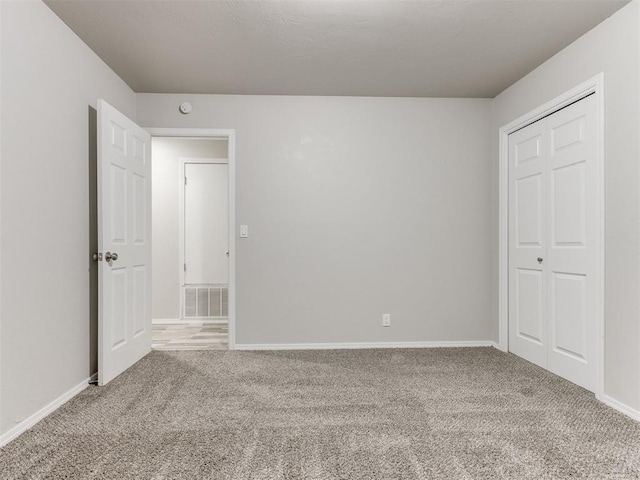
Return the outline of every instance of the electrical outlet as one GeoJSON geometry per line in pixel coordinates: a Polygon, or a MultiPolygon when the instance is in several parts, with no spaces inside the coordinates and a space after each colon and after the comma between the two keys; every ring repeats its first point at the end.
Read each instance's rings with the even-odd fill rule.
{"type": "Polygon", "coordinates": [[[382,326],[385,327],[390,327],[391,325],[391,315],[388,313],[382,315],[382,326]]]}

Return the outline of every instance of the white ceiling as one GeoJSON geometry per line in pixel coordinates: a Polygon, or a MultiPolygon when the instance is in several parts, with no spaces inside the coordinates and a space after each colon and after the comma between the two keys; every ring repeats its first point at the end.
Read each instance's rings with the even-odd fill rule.
{"type": "Polygon", "coordinates": [[[176,93],[470,97],[493,97],[554,54],[626,4],[630,0],[383,0],[195,1],[45,0],[46,4],[76,32],[135,92],[176,93]]]}

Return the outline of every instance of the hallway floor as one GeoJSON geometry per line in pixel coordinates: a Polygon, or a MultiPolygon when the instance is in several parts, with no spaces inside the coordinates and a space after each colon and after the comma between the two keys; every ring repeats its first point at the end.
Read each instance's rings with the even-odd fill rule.
{"type": "Polygon", "coordinates": [[[202,324],[189,324],[153,325],[152,330],[152,348],[155,350],[228,350],[228,323],[212,324],[202,324]]]}

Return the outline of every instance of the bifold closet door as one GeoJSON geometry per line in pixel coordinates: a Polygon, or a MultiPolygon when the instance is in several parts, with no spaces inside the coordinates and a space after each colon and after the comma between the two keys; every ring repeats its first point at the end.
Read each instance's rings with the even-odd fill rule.
{"type": "Polygon", "coordinates": [[[592,95],[561,110],[547,118],[549,179],[549,209],[548,279],[549,283],[548,301],[549,347],[547,369],[594,392],[596,386],[597,314],[599,291],[597,271],[600,258],[599,207],[595,96],[592,95]]]}
{"type": "Polygon", "coordinates": [[[544,271],[547,243],[547,170],[545,120],[532,124],[510,135],[509,140],[509,317],[509,350],[527,360],[546,368],[547,358],[547,320],[546,316],[547,304],[547,278],[544,271]]]}
{"type": "Polygon", "coordinates": [[[597,313],[599,292],[598,265],[600,257],[598,168],[597,161],[595,97],[591,95],[509,136],[509,350],[593,392],[596,380],[597,313]]]}

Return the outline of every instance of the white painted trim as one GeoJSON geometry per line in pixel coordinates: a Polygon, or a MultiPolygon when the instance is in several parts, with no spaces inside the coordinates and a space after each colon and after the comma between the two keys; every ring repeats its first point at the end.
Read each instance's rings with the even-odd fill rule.
{"type": "MultiPolygon", "coordinates": [[[[1,391],[2,393],[2,360],[1,348],[2,342],[2,320],[1,316],[2,308],[2,302],[1,293],[0,294],[0,419],[2,419],[2,411],[3,407],[1,391]]],[[[1,242],[2,234],[2,225],[1,214],[2,210],[1,205],[1,199],[0,202],[0,260],[2,257],[2,246],[1,242]]],[[[0,93],[2,90],[1,80],[2,78],[2,48],[0,48],[0,93]]],[[[2,115],[0,115],[0,145],[2,145],[2,128],[1,121],[2,115]]],[[[3,2],[0,1],[0,30],[2,23],[2,6],[3,2]]],[[[1,181],[2,177],[1,169],[2,164],[1,157],[1,147],[0,150],[0,186],[2,183],[1,181]]],[[[2,110],[2,103],[1,99],[2,95],[0,95],[0,113],[2,110]]],[[[2,267],[0,261],[0,279],[2,278],[1,271],[2,267]]],[[[0,189],[0,199],[2,198],[1,191],[1,186],[0,189]]],[[[1,282],[0,282],[0,291],[2,293],[1,282]]],[[[2,443],[0,439],[0,447],[2,443]]]]}
{"type": "Polygon", "coordinates": [[[603,394],[600,399],[603,403],[619,412],[637,421],[640,421],[640,411],[636,410],[629,406],[612,398],[605,394],[603,394]]]}
{"type": "Polygon", "coordinates": [[[236,208],[235,204],[236,194],[236,172],[235,149],[235,131],[231,130],[228,136],[229,186],[229,222],[230,240],[229,277],[228,300],[228,321],[229,349],[234,350],[236,341],[236,331],[235,327],[236,317],[236,250],[235,246],[236,232],[236,208]]]}
{"type": "Polygon", "coordinates": [[[174,128],[154,128],[150,127],[145,129],[154,137],[193,137],[216,138],[226,138],[228,142],[228,150],[227,154],[229,182],[228,184],[229,192],[229,272],[228,305],[229,345],[230,350],[235,349],[236,295],[236,250],[235,246],[236,232],[236,184],[235,147],[235,130],[231,129],[174,128]]]}
{"type": "Polygon", "coordinates": [[[152,319],[152,325],[217,325],[224,325],[228,324],[228,319],[199,319],[201,320],[191,319],[186,320],[182,319],[152,319]]]}
{"type": "Polygon", "coordinates": [[[596,97],[597,111],[597,153],[600,212],[599,231],[599,255],[598,282],[600,286],[597,302],[598,318],[597,317],[598,328],[596,352],[596,363],[597,375],[595,396],[602,401],[604,394],[604,337],[605,327],[604,306],[605,286],[604,282],[605,260],[605,179],[604,170],[605,166],[604,143],[605,139],[604,118],[604,73],[601,73],[588,80],[539,107],[503,126],[499,130],[499,297],[499,336],[498,349],[508,352],[508,204],[509,200],[508,181],[508,138],[509,134],[593,93],[596,97]]]}
{"type": "MultiPolygon", "coordinates": [[[[638,402],[640,402],[640,378],[637,376],[635,377],[639,380],[637,386],[637,394],[638,402]]],[[[640,372],[640,356],[638,356],[638,363],[636,372],[640,372]]],[[[639,152],[640,150],[640,133],[637,137],[639,152]]],[[[640,345],[640,332],[639,330],[637,340],[637,345],[640,345]]],[[[640,61],[638,64],[638,78],[640,78],[640,61]]],[[[639,95],[638,104],[638,111],[640,111],[640,97],[639,95]]],[[[638,178],[639,185],[640,183],[640,175],[638,178]]],[[[638,408],[640,408],[640,403],[638,403],[638,408]]],[[[640,174],[640,168],[639,171],[640,174]]]]}
{"type": "Polygon", "coordinates": [[[90,377],[80,383],[69,390],[18,424],[0,437],[0,447],[4,446],[35,425],[41,420],[56,410],[61,406],[70,400],[89,386],[90,377]]]}
{"type": "Polygon", "coordinates": [[[302,343],[280,344],[236,344],[234,349],[247,351],[254,350],[323,350],[346,349],[366,349],[415,348],[450,348],[473,347],[491,347],[495,346],[495,342],[491,341],[433,341],[431,342],[368,342],[346,343],[302,343]]]}
{"type": "Polygon", "coordinates": [[[185,192],[186,194],[184,179],[186,176],[186,164],[221,164],[228,165],[228,159],[216,158],[181,158],[179,164],[179,177],[178,181],[180,186],[179,197],[179,266],[178,264],[180,290],[179,294],[180,308],[180,319],[184,321],[185,317],[184,307],[185,299],[184,286],[185,288],[185,272],[184,268],[185,260],[185,192]]]}
{"type": "Polygon", "coordinates": [[[198,164],[218,164],[227,165],[228,163],[227,158],[209,157],[180,157],[181,164],[187,163],[198,164]]]}

